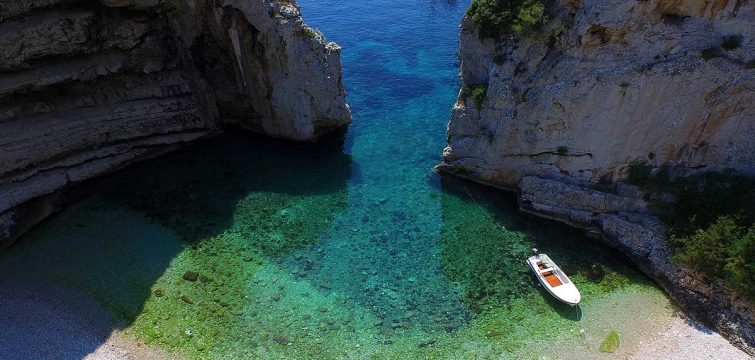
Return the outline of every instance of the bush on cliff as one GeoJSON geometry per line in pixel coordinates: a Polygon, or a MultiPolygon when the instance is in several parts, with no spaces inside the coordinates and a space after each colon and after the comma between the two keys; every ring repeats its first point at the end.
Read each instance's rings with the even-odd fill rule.
{"type": "Polygon", "coordinates": [[[488,37],[495,37],[512,32],[523,32],[539,28],[547,22],[548,18],[545,1],[541,0],[472,0],[467,12],[468,16],[479,26],[479,34],[481,38],[488,37]]]}
{"type": "Polygon", "coordinates": [[[729,287],[755,304],[755,179],[731,172],[709,172],[672,181],[668,189],[677,197],[674,206],[662,212],[662,219],[669,227],[669,241],[674,249],[673,261],[722,280],[729,287]]]}
{"type": "Polygon", "coordinates": [[[700,272],[722,279],[726,285],[751,301],[755,303],[755,224],[750,225],[749,230],[739,224],[736,218],[721,216],[717,221],[705,229],[699,229],[693,234],[687,237],[671,237],[670,241],[677,249],[672,258],[675,262],[686,265],[700,272]]]}
{"type": "Polygon", "coordinates": [[[487,94],[487,85],[478,85],[472,90],[471,97],[473,103],[478,111],[481,111],[485,99],[487,94]]]}

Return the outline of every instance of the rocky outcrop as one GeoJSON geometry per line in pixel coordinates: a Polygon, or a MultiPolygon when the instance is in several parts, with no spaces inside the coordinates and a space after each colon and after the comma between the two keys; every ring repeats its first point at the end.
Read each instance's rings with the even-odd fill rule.
{"type": "Polygon", "coordinates": [[[340,49],[335,43],[325,43],[323,35],[305,25],[295,2],[278,0],[230,0],[208,1],[184,0],[59,0],[27,1],[13,0],[0,3],[0,198],[0,246],[52,211],[43,201],[62,188],[173,149],[178,145],[219,132],[225,123],[279,137],[309,142],[351,121],[341,80],[340,49]]]}
{"type": "Polygon", "coordinates": [[[624,178],[631,163],[645,163],[652,166],[671,165],[692,169],[713,170],[731,168],[755,174],[755,72],[751,61],[755,60],[755,5],[752,1],[634,0],[586,0],[562,2],[547,28],[535,34],[503,39],[480,39],[470,18],[462,22],[460,55],[463,84],[448,127],[448,147],[444,153],[443,168],[499,186],[516,187],[522,176],[536,174],[546,176],[561,175],[587,182],[624,178]],[[470,99],[471,88],[487,84],[487,96],[479,110],[470,99]],[[722,47],[723,37],[731,35],[738,40],[739,47],[728,50],[722,47]]]}
{"type": "Polygon", "coordinates": [[[468,17],[462,21],[460,50],[462,86],[448,126],[448,146],[437,169],[501,188],[518,191],[521,210],[576,226],[622,250],[684,306],[751,354],[755,345],[755,318],[752,307],[712,280],[670,263],[663,226],[643,199],[642,191],[622,183],[634,165],[672,169],[676,173],[731,169],[755,175],[755,35],[755,2],[730,0],[703,1],[683,0],[565,0],[554,2],[549,23],[541,31],[525,34],[509,34],[499,38],[480,38],[477,26],[468,17]],[[617,194],[594,190],[607,183],[616,183],[617,194]],[[473,99],[473,90],[487,87],[486,97],[473,99]]]}

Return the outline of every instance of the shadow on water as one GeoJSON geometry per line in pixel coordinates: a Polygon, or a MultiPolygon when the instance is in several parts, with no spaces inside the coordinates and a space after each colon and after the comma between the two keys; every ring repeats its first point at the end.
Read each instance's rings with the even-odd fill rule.
{"type": "Polygon", "coordinates": [[[555,311],[558,315],[565,319],[575,321],[580,321],[582,318],[582,313],[581,309],[579,305],[575,306],[571,306],[564,303],[556,299],[541,286],[539,284],[534,286],[537,286],[538,291],[543,298],[548,303],[549,307],[555,311]]]}
{"type": "Polygon", "coordinates": [[[596,294],[610,291],[633,282],[649,283],[648,279],[636,270],[627,259],[613,249],[595,240],[588,238],[581,232],[553,222],[518,213],[515,195],[450,176],[442,176],[438,185],[442,190],[443,227],[441,231],[441,263],[445,275],[451,281],[460,283],[464,289],[464,302],[474,311],[479,313],[498,308],[508,308],[513,299],[522,298],[540,293],[552,310],[565,319],[577,321],[582,318],[573,308],[556,300],[540,287],[525,262],[533,246],[550,255],[579,287],[584,299],[596,294]],[[606,277],[590,282],[590,270],[596,267],[606,270],[606,277]]]}
{"type": "MultiPolygon", "coordinates": [[[[176,231],[184,241],[192,242],[221,233],[232,225],[240,200],[251,194],[270,193],[292,196],[312,196],[336,193],[345,189],[354,169],[350,157],[342,152],[338,139],[326,139],[326,145],[301,143],[269,139],[251,134],[229,134],[206,140],[188,149],[134,167],[104,182],[104,195],[112,202],[125,205],[144,214],[161,224],[176,231]]],[[[269,209],[255,209],[270,212],[279,211],[282,204],[272,201],[261,205],[273,206],[269,209]]],[[[344,196],[337,208],[344,208],[347,200],[344,196]]],[[[272,251],[267,255],[278,255],[272,251]]],[[[255,225],[268,226],[263,223],[255,225]]]]}
{"type": "MultiPolygon", "coordinates": [[[[170,315],[196,317],[194,327],[209,334],[211,329],[203,329],[200,322],[229,316],[222,314],[239,312],[243,305],[239,302],[252,274],[265,258],[277,258],[289,251],[315,241],[347,203],[347,184],[352,174],[352,163],[337,140],[325,146],[273,140],[250,134],[227,134],[198,142],[180,151],[141,163],[102,179],[84,184],[93,195],[86,196],[30,233],[15,246],[0,255],[0,353],[19,358],[80,359],[98,348],[114,329],[124,329],[133,325],[147,340],[168,339],[167,350],[183,345],[184,335],[170,315]],[[151,313],[163,317],[158,319],[148,315],[138,324],[137,317],[151,313]],[[197,269],[200,273],[192,277],[188,269],[197,269]],[[148,312],[144,309],[150,298],[153,303],[148,312]],[[192,309],[187,305],[197,302],[203,305],[192,309]]],[[[213,339],[195,336],[196,348],[211,347],[213,339]]]]}

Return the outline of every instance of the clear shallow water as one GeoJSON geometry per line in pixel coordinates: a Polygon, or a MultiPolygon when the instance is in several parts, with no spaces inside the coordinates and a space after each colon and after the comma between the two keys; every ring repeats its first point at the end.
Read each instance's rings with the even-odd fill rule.
{"type": "Polygon", "coordinates": [[[271,140],[251,135],[227,135],[198,143],[182,151],[131,168],[97,183],[97,190],[27,236],[22,243],[0,256],[0,271],[15,283],[62,285],[92,297],[114,313],[117,324],[129,337],[193,358],[366,358],[428,357],[437,358],[540,357],[553,347],[571,347],[589,357],[599,357],[598,344],[610,330],[618,330],[626,347],[639,337],[647,323],[635,315],[642,308],[648,318],[666,316],[668,302],[655,287],[610,249],[556,224],[522,216],[510,195],[456,179],[441,177],[430,171],[445,144],[445,124],[458,87],[456,54],[459,21],[468,3],[450,0],[360,1],[300,0],[305,19],[343,47],[344,81],[355,117],[344,142],[315,147],[271,140]],[[581,314],[552,300],[538,287],[523,262],[531,247],[538,247],[559,262],[583,292],[581,314]],[[589,281],[588,272],[594,263],[607,271],[602,281],[589,281]]]}

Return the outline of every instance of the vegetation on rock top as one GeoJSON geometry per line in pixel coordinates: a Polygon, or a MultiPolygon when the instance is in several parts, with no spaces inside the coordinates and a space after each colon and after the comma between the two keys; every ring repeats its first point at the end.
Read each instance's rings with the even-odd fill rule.
{"type": "Polygon", "coordinates": [[[654,172],[648,165],[635,165],[630,168],[629,182],[652,190],[671,193],[676,199],[673,205],[662,204],[661,218],[668,227],[667,237],[674,250],[672,260],[707,275],[720,279],[729,287],[750,301],[755,303],[755,178],[731,171],[703,173],[671,180],[669,168],[663,167],[654,172]]]}
{"type": "Polygon", "coordinates": [[[479,26],[479,34],[481,38],[490,37],[495,37],[512,32],[516,32],[520,33],[539,28],[549,21],[546,9],[546,2],[542,0],[472,0],[471,4],[467,11],[467,15],[479,26]]]}
{"type": "Polygon", "coordinates": [[[755,300],[755,179],[732,172],[715,173],[710,172],[677,180],[673,192],[676,197],[676,205],[662,214],[663,221],[669,225],[669,239],[675,250],[673,260],[720,279],[727,285],[751,301],[755,300]]]}

